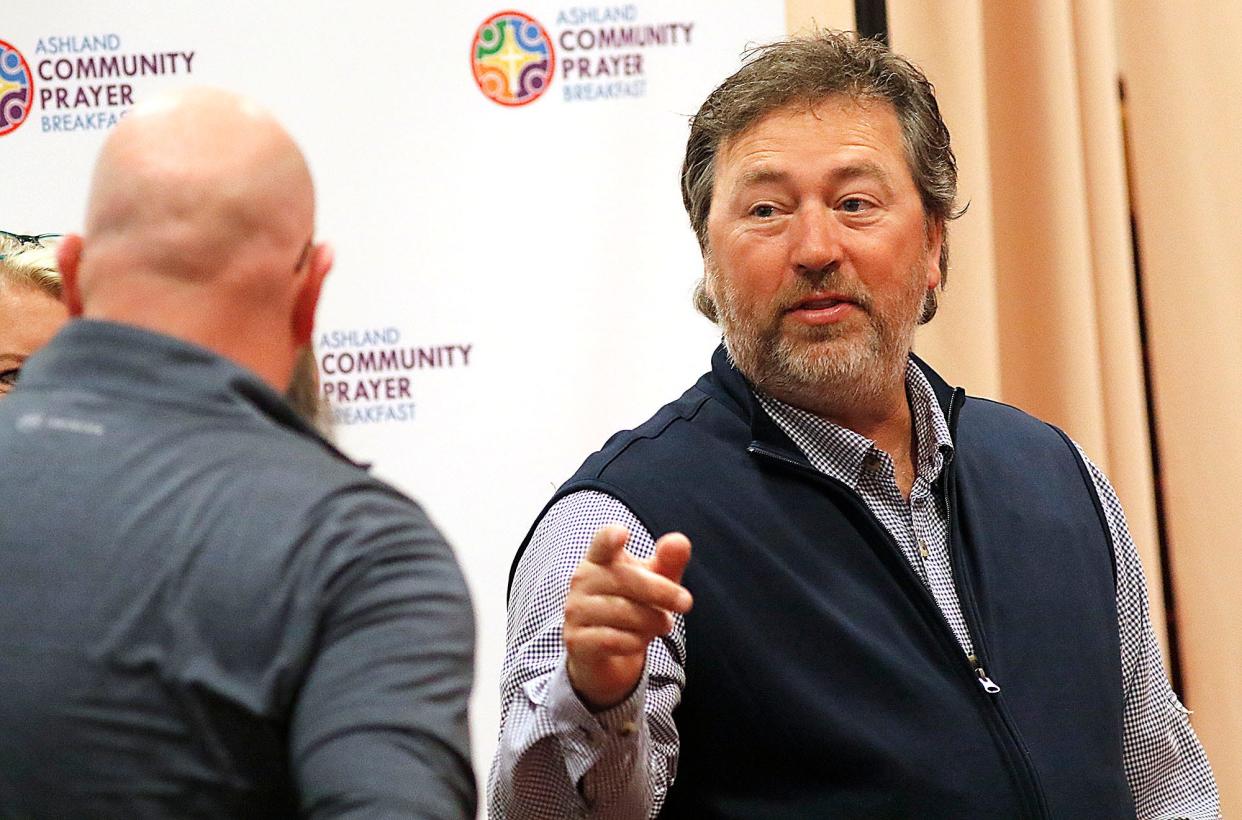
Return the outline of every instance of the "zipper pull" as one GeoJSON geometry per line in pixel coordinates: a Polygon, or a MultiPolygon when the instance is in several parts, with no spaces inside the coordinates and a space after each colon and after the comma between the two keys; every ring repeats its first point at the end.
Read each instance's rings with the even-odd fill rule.
{"type": "Polygon", "coordinates": [[[985,691],[990,694],[998,694],[1002,689],[988,676],[982,667],[976,667],[975,671],[982,686],[985,691]]]}
{"type": "Polygon", "coordinates": [[[990,694],[996,694],[1002,690],[987,674],[985,670],[980,664],[977,656],[971,654],[968,658],[981,685],[985,691],[990,694]]]}

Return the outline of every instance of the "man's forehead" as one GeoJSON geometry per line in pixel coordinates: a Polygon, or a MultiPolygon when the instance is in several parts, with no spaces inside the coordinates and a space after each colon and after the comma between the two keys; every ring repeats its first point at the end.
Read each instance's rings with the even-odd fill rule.
{"type": "Polygon", "coordinates": [[[900,172],[895,164],[906,165],[900,127],[892,106],[885,101],[870,100],[860,103],[848,98],[830,98],[816,103],[806,103],[784,106],[769,113],[723,143],[718,150],[715,177],[718,186],[725,178],[730,189],[782,182],[802,169],[802,162],[809,158],[814,161],[831,154],[840,160],[826,170],[826,175],[840,179],[870,177],[892,188],[900,172]]]}
{"type": "Polygon", "coordinates": [[[896,135],[900,137],[900,125],[895,107],[887,100],[871,97],[857,97],[841,94],[835,94],[815,99],[792,101],[776,107],[760,115],[739,131],[722,140],[717,151],[719,157],[728,157],[740,145],[754,138],[758,133],[783,131],[815,122],[821,122],[848,128],[853,126],[892,127],[896,135]]]}

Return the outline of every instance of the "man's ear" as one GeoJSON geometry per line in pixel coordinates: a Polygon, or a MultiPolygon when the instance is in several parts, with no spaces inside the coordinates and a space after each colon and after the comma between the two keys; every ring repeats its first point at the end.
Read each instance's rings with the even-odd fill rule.
{"type": "Polygon", "coordinates": [[[57,264],[61,279],[62,301],[65,305],[70,316],[75,318],[82,316],[83,308],[78,275],[83,249],[83,241],[81,235],[69,234],[62,238],[57,245],[56,254],[57,264]]]}
{"type": "Polygon", "coordinates": [[[933,291],[941,285],[942,274],[940,266],[940,259],[943,242],[945,225],[943,220],[937,218],[929,221],[927,231],[926,252],[925,265],[927,278],[926,287],[927,291],[933,291]]]}
{"type": "Polygon", "coordinates": [[[696,286],[693,296],[694,305],[704,316],[714,323],[719,324],[718,296],[715,292],[717,278],[714,274],[714,265],[710,249],[706,247],[702,251],[703,261],[703,274],[696,286]]]}
{"type": "Polygon", "coordinates": [[[334,250],[326,242],[312,246],[305,272],[296,297],[292,317],[292,328],[295,342],[299,347],[310,343],[313,335],[315,315],[323,283],[334,262],[334,250]]]}

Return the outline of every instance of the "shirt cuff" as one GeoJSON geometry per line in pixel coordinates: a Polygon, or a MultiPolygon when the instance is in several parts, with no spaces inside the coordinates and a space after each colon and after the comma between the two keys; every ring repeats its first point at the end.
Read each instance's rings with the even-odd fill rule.
{"type": "MultiPolygon", "coordinates": [[[[527,697],[542,707],[554,733],[560,742],[568,775],[575,786],[580,787],[584,775],[594,767],[606,751],[611,763],[627,768],[632,765],[640,748],[643,720],[643,710],[647,689],[645,670],[633,692],[622,702],[601,712],[592,713],[574,691],[566,669],[566,657],[563,653],[557,667],[550,677],[526,683],[527,697]]],[[[584,795],[589,801],[592,795],[584,795]]]]}

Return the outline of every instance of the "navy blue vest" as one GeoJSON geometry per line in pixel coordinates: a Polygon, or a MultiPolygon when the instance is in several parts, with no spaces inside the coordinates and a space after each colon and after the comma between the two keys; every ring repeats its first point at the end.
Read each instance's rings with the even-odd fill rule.
{"type": "Polygon", "coordinates": [[[600,489],[623,501],[654,535],[680,529],[694,544],[684,582],[696,598],[687,625],[687,684],[674,717],[682,740],[678,768],[662,816],[682,818],[1133,818],[1135,810],[1122,765],[1123,696],[1111,537],[1085,465],[1063,432],[1005,405],[965,397],[927,370],[954,432],[955,453],[937,490],[948,516],[954,576],[977,652],[973,661],[964,655],[936,604],[895,543],[851,490],[816,471],[759,406],[747,383],[718,349],[710,374],[636,430],[616,434],[549,502],[580,489],[600,489]],[[983,686],[979,669],[1000,688],[983,686]]]}

